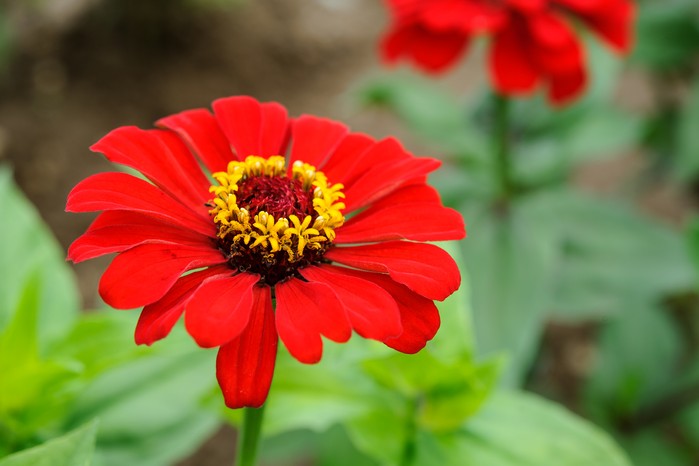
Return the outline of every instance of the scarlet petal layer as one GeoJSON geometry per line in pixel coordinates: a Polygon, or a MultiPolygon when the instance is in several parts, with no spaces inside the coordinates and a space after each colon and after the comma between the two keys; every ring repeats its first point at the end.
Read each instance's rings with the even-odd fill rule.
{"type": "Polygon", "coordinates": [[[561,105],[566,103],[578,96],[586,86],[587,78],[584,68],[580,68],[569,73],[551,76],[549,87],[549,98],[554,104],[561,105]]]}
{"type": "Polygon", "coordinates": [[[282,154],[286,145],[289,133],[288,116],[285,108],[277,103],[266,103],[262,104],[253,98],[245,96],[237,96],[216,100],[213,104],[214,114],[219,124],[239,158],[243,159],[249,155],[256,155],[264,157],[282,154]]]}
{"type": "Polygon", "coordinates": [[[322,169],[329,179],[336,183],[341,183],[349,187],[375,165],[378,160],[384,163],[396,162],[412,158],[395,138],[390,137],[377,142],[365,135],[353,134],[345,138],[327,163],[322,169]]]}
{"type": "Polygon", "coordinates": [[[324,162],[328,159],[330,155],[340,144],[349,131],[347,126],[331,120],[305,115],[295,120],[292,124],[292,143],[290,157],[289,170],[292,169],[294,162],[301,161],[317,167],[322,166],[324,162]]]}
{"type": "Polygon", "coordinates": [[[135,338],[136,343],[149,345],[167,336],[184,311],[185,305],[194,291],[200,286],[203,281],[219,276],[230,275],[231,271],[227,266],[218,266],[209,268],[180,277],[168,292],[159,300],[144,307],[141,313],[136,327],[135,338]]]}
{"type": "Polygon", "coordinates": [[[464,225],[462,216],[455,210],[443,207],[439,203],[429,202],[411,202],[409,203],[399,203],[381,208],[375,208],[371,207],[348,220],[345,225],[338,229],[335,242],[339,244],[356,243],[364,243],[403,239],[419,241],[437,241],[462,239],[465,235],[464,225]]]}
{"type": "Polygon", "coordinates": [[[490,31],[499,26],[504,19],[504,14],[501,8],[486,3],[470,2],[466,2],[462,0],[432,0],[430,7],[425,10],[421,16],[428,28],[440,31],[444,31],[452,29],[460,30],[466,33],[471,33],[479,31],[490,31]]]}
{"type": "Polygon", "coordinates": [[[368,170],[365,174],[345,189],[346,200],[345,200],[347,214],[377,200],[395,190],[408,181],[425,175],[437,169],[442,164],[438,160],[429,158],[409,158],[398,161],[381,162],[368,170]]]}
{"type": "Polygon", "coordinates": [[[120,254],[114,259],[101,278],[99,286],[99,293],[106,303],[118,309],[131,309],[152,303],[162,298],[184,272],[197,268],[211,266],[224,263],[225,259],[219,251],[213,248],[206,248],[186,246],[175,246],[164,244],[143,244],[120,254]]]}
{"type": "Polygon", "coordinates": [[[360,276],[377,284],[390,293],[397,304],[400,314],[403,331],[400,335],[383,341],[387,346],[407,354],[417,353],[434,337],[440,325],[440,318],[438,310],[433,301],[413,292],[405,286],[397,283],[387,276],[375,273],[361,272],[360,276]]]}
{"type": "Polygon", "coordinates": [[[437,73],[444,70],[454,63],[468,45],[469,37],[460,31],[431,31],[419,23],[410,25],[402,25],[395,28],[383,39],[381,45],[384,61],[393,62],[400,56],[409,56],[416,65],[429,72],[437,73]]]}
{"type": "Polygon", "coordinates": [[[182,226],[208,236],[215,235],[215,227],[208,217],[206,209],[202,209],[202,213],[198,214],[185,205],[165,193],[152,184],[125,173],[100,173],[89,177],[78,184],[68,195],[66,210],[70,212],[80,212],[124,210],[138,212],[152,216],[173,224],[182,226]]]}
{"type": "Polygon", "coordinates": [[[233,409],[244,407],[260,407],[266,400],[272,380],[277,352],[278,340],[275,324],[275,318],[272,306],[270,288],[265,286],[254,286],[253,291],[253,306],[249,322],[244,331],[238,337],[221,347],[218,353],[216,365],[217,378],[227,406],[233,409]]]}
{"type": "Polygon", "coordinates": [[[196,209],[200,209],[209,198],[208,189],[210,185],[190,151],[176,135],[168,131],[156,130],[143,130],[132,126],[116,128],[91,147],[93,151],[102,153],[111,161],[129,166],[137,170],[170,195],[196,209]]]}
{"type": "Polygon", "coordinates": [[[345,342],[351,337],[351,328],[348,317],[343,306],[339,301],[331,287],[321,283],[309,283],[296,279],[292,279],[275,286],[277,302],[276,313],[277,330],[281,339],[291,354],[301,362],[309,364],[318,362],[322,355],[322,343],[321,334],[336,342],[345,342]]]}
{"type": "Polygon", "coordinates": [[[353,328],[361,337],[382,341],[399,335],[402,331],[400,315],[397,305],[389,293],[380,287],[371,282],[344,272],[344,268],[326,265],[301,268],[301,274],[311,282],[323,283],[331,287],[346,310],[353,328]]]}
{"type": "Polygon", "coordinates": [[[401,241],[394,241],[363,246],[331,248],[326,254],[326,258],[355,268],[376,272],[388,273],[395,282],[404,284],[413,291],[430,299],[443,300],[459,288],[461,278],[457,265],[448,253],[434,245],[401,241]]]}
{"type": "Polygon", "coordinates": [[[529,40],[520,28],[511,22],[510,25],[497,34],[493,41],[490,57],[490,73],[497,89],[504,94],[513,94],[530,92],[534,89],[539,79],[538,73],[527,51],[529,40]]]}
{"type": "Polygon", "coordinates": [[[166,243],[205,247],[209,246],[213,247],[212,238],[193,231],[182,228],[136,212],[120,211],[109,211],[101,213],[86,232],[72,243],[68,251],[68,258],[76,263],[103,255],[116,252],[122,252],[140,244],[149,243],[166,243]]]}
{"type": "Polygon", "coordinates": [[[185,325],[188,332],[200,346],[208,348],[222,345],[238,337],[248,324],[253,305],[253,288],[259,281],[260,277],[256,274],[242,273],[231,277],[225,277],[214,279],[203,284],[196,290],[186,306],[185,325]]]}
{"type": "Polygon", "coordinates": [[[174,131],[190,148],[201,160],[210,172],[225,171],[228,163],[236,158],[232,152],[229,143],[213,115],[207,109],[194,109],[166,117],[156,121],[157,125],[174,131]]]}

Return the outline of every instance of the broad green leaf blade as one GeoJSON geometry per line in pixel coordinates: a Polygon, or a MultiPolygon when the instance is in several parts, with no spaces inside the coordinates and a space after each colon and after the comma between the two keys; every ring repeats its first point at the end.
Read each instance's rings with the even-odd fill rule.
{"type": "Polygon", "coordinates": [[[695,270],[699,275],[699,218],[694,218],[691,222],[688,227],[688,234],[687,232],[689,247],[690,257],[693,263],[695,270]]]}
{"type": "Polygon", "coordinates": [[[265,435],[275,435],[297,429],[308,429],[319,432],[327,429],[337,423],[363,415],[370,410],[380,396],[374,389],[371,379],[362,372],[360,362],[363,358],[385,353],[384,348],[373,342],[365,341],[355,336],[349,342],[341,345],[326,341],[323,358],[320,363],[313,365],[304,365],[295,360],[284,349],[279,352],[272,386],[267,404],[266,418],[263,428],[265,435]]]}
{"type": "Polygon", "coordinates": [[[681,111],[681,115],[677,129],[677,156],[674,166],[675,175],[680,180],[685,182],[691,180],[699,174],[699,133],[696,128],[699,127],[699,76],[694,81],[690,94],[686,100],[681,111]]]}
{"type": "Polygon", "coordinates": [[[644,65],[661,71],[690,65],[699,48],[699,25],[696,19],[695,9],[696,5],[691,0],[680,2],[663,1],[658,4],[650,4],[646,3],[641,6],[636,24],[636,34],[637,42],[634,48],[632,59],[644,65]]]}
{"type": "Polygon", "coordinates": [[[440,360],[446,362],[453,361],[466,357],[472,357],[475,351],[475,339],[471,306],[471,293],[470,278],[461,247],[462,242],[451,242],[436,243],[453,257],[461,273],[461,287],[443,302],[436,302],[439,312],[441,321],[439,330],[433,340],[428,342],[427,350],[440,360]]]}
{"type": "Polygon", "coordinates": [[[624,312],[613,319],[601,329],[599,355],[596,365],[585,387],[584,397],[588,412],[600,422],[611,424],[635,412],[640,407],[662,396],[675,389],[678,378],[676,363],[681,357],[681,335],[667,312],[656,304],[648,302],[635,296],[628,296],[625,301],[624,312]],[[652,336],[652,346],[646,340],[652,336]]]}
{"type": "MultiPolygon", "coordinates": [[[[204,402],[213,394],[216,383],[213,357],[215,352],[195,348],[194,344],[181,338],[179,330],[155,347],[158,352],[117,367],[102,375],[85,388],[82,397],[78,399],[69,418],[69,425],[81,424],[87,419],[98,417],[100,421],[100,432],[97,439],[97,450],[95,456],[95,466],[120,466],[131,464],[142,466],[165,466],[193,452],[216,428],[218,421],[214,411],[205,409],[204,402]]],[[[216,401],[220,402],[220,394],[216,393],[216,401]]]]}
{"type": "MultiPolygon", "coordinates": [[[[625,455],[606,433],[556,404],[532,395],[514,392],[504,392],[494,395],[480,412],[466,423],[459,433],[436,437],[443,460],[438,465],[447,466],[631,466],[625,455]]],[[[436,455],[428,453],[436,446],[425,439],[419,447],[420,456],[416,464],[435,464],[431,458],[436,455]]]]}
{"type": "Polygon", "coordinates": [[[134,316],[124,312],[115,312],[108,310],[82,314],[78,321],[64,339],[50,347],[51,355],[58,358],[80,361],[82,366],[81,377],[85,380],[91,380],[110,369],[129,362],[139,357],[143,357],[153,353],[152,349],[135,345],[133,336],[134,316]]]}
{"type": "Polygon", "coordinates": [[[20,293],[31,274],[39,271],[38,321],[40,349],[61,337],[72,325],[77,315],[79,307],[79,298],[73,273],[65,262],[65,254],[41,220],[35,209],[25,198],[13,182],[10,170],[0,166],[0,248],[0,332],[8,323],[20,297],[20,293]]]}
{"type": "MultiPolygon", "coordinates": [[[[42,358],[39,354],[37,336],[38,297],[42,294],[37,273],[29,276],[10,322],[0,333],[0,372],[2,379],[0,394],[0,424],[11,430],[16,442],[22,443],[35,435],[36,431],[61,415],[67,399],[75,388],[69,384],[75,379],[81,368],[72,361],[42,358]]],[[[5,442],[0,442],[0,450],[5,442]]]]}
{"type": "Polygon", "coordinates": [[[91,466],[97,428],[97,422],[93,421],[69,433],[40,445],[8,456],[0,460],[0,466],[91,466]]]}
{"type": "Polygon", "coordinates": [[[513,206],[508,217],[491,210],[465,215],[469,228],[469,238],[463,242],[465,262],[470,271],[472,294],[473,319],[479,355],[506,354],[509,358],[503,383],[515,385],[519,383],[532,359],[537,346],[545,314],[549,309],[556,271],[555,267],[558,250],[550,232],[542,228],[513,206]]]}
{"type": "Polygon", "coordinates": [[[550,310],[558,317],[572,320],[593,317],[603,317],[620,312],[624,307],[626,296],[637,295],[653,301],[668,293],[691,289],[695,282],[695,273],[688,258],[688,248],[681,235],[667,226],[642,214],[629,205],[607,199],[601,199],[571,191],[558,190],[541,194],[526,204],[526,216],[541,229],[552,233],[555,247],[562,251],[557,265],[556,290],[550,310]]]}

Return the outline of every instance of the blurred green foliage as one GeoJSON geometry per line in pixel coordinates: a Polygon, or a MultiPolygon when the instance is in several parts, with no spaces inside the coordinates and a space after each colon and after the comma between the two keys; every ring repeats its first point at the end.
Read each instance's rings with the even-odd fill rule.
{"type": "Polygon", "coordinates": [[[125,464],[164,465],[189,453],[211,434],[218,422],[214,410],[203,409],[214,387],[212,354],[197,349],[181,331],[161,346],[162,350],[141,349],[134,346],[132,334],[135,316],[109,312],[79,314],[77,290],[72,274],[59,247],[33,208],[14,185],[10,171],[3,167],[0,171],[0,244],[0,290],[0,457],[10,455],[0,461],[2,465],[47,464],[120,466],[125,464]],[[95,433],[94,419],[100,419],[94,458],[88,462],[95,433]]]}

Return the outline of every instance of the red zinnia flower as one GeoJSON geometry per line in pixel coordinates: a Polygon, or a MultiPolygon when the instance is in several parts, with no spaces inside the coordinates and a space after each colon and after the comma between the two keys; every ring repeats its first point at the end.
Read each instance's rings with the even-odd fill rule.
{"type": "Polygon", "coordinates": [[[463,220],[456,211],[443,207],[436,191],[425,183],[426,175],[440,166],[438,160],[413,157],[392,137],[377,142],[364,134],[350,133],[344,124],[311,116],[289,119],[285,108],[276,103],[260,103],[246,96],[215,100],[212,113],[205,109],[190,110],[158,120],[159,129],[147,130],[124,126],[109,133],[91,148],[116,163],[127,165],[141,172],[151,183],[125,173],[104,173],[91,176],[77,185],[68,196],[68,212],[104,211],[69,249],[69,259],[78,262],[109,253],[119,253],[101,278],[99,290],[104,301],[120,310],[144,306],[134,334],[137,344],[150,344],[165,337],[184,312],[186,329],[201,347],[219,347],[216,374],[228,407],[261,406],[267,397],[275,363],[278,336],[296,360],[313,364],[321,359],[323,336],[339,343],[349,340],[352,331],[406,353],[418,352],[439,329],[439,314],[432,300],[443,300],[460,286],[460,274],[452,258],[445,251],[424,241],[461,239],[465,234],[463,220]]]}
{"type": "Polygon", "coordinates": [[[547,86],[550,100],[559,105],[576,97],[585,86],[586,78],[583,49],[569,20],[578,20],[592,29],[613,48],[622,53],[629,51],[631,40],[631,31],[634,6],[631,0],[386,0],[393,13],[394,23],[382,43],[383,58],[392,63],[402,56],[406,56],[428,72],[438,72],[451,65],[468,46],[473,36],[481,33],[493,36],[490,52],[490,71],[496,90],[505,95],[528,93],[541,83],[547,86]]]}

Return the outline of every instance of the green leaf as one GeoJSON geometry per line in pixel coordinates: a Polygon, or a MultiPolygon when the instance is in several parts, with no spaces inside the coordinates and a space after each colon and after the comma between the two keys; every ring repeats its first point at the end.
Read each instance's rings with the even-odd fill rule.
{"type": "Polygon", "coordinates": [[[136,346],[133,341],[133,329],[134,323],[133,314],[109,311],[99,311],[81,315],[79,320],[70,332],[59,342],[51,346],[50,352],[54,357],[68,360],[79,361],[81,368],[81,377],[86,380],[91,380],[107,370],[153,352],[146,348],[136,346]]]}
{"type": "Polygon", "coordinates": [[[699,134],[696,130],[699,125],[699,77],[696,77],[692,85],[691,92],[685,101],[682,108],[677,129],[677,145],[676,149],[677,153],[674,165],[675,176],[680,180],[685,182],[691,180],[699,174],[699,134]]]}
{"type": "Polygon", "coordinates": [[[157,346],[149,355],[119,366],[102,375],[84,389],[83,394],[75,403],[68,419],[68,426],[74,426],[96,417],[100,419],[100,432],[97,439],[96,466],[120,466],[130,464],[142,466],[165,466],[193,452],[217,427],[217,417],[214,410],[204,410],[204,402],[214,391],[215,381],[214,352],[198,348],[186,338],[180,328],[157,346]]]}
{"type": "Polygon", "coordinates": [[[73,273],[65,262],[64,253],[42,221],[34,208],[24,197],[13,182],[11,174],[7,168],[0,166],[0,248],[0,274],[3,278],[0,282],[0,332],[9,322],[20,298],[20,293],[30,276],[38,270],[38,307],[39,311],[38,326],[40,350],[44,350],[46,346],[60,338],[71,327],[77,316],[79,307],[79,298],[73,273]]]}
{"type": "MultiPolygon", "coordinates": [[[[59,416],[72,387],[66,386],[69,381],[75,377],[79,369],[66,361],[41,358],[38,351],[37,331],[38,299],[41,291],[38,287],[38,275],[30,275],[22,293],[11,321],[0,334],[0,374],[2,374],[2,390],[0,390],[0,426],[4,425],[12,431],[10,442],[21,446],[28,438],[33,436],[35,430],[59,416]]],[[[4,447],[0,443],[0,451],[4,447]]]]}
{"type": "Polygon", "coordinates": [[[320,363],[313,365],[304,365],[295,360],[284,350],[279,352],[274,378],[268,401],[265,423],[263,428],[266,435],[274,435],[296,429],[310,429],[316,431],[322,431],[339,422],[362,415],[372,408],[377,396],[373,388],[372,381],[362,373],[359,361],[366,356],[384,352],[383,348],[372,342],[365,341],[355,336],[350,342],[340,345],[328,342],[325,346],[323,358],[320,363]]]}
{"type": "Polygon", "coordinates": [[[694,218],[689,225],[688,230],[688,239],[690,256],[696,271],[699,275],[699,218],[694,218]]]}
{"type": "Polygon", "coordinates": [[[0,466],[89,466],[93,455],[97,422],[93,421],[62,436],[35,447],[15,453],[0,460],[0,466]]]}
{"type": "Polygon", "coordinates": [[[594,197],[563,189],[545,192],[527,199],[522,208],[527,218],[548,234],[553,246],[560,251],[557,266],[556,291],[550,307],[556,317],[572,319],[609,316],[622,310],[627,295],[640,295],[653,302],[668,293],[687,290],[694,286],[695,274],[688,257],[688,248],[681,235],[667,226],[642,214],[632,206],[622,202],[594,197]]]}
{"type": "Polygon", "coordinates": [[[584,396],[589,413],[594,414],[599,421],[610,422],[633,413],[641,406],[666,393],[674,387],[673,381],[677,379],[675,367],[681,353],[680,336],[675,324],[665,310],[642,299],[632,296],[626,299],[623,313],[619,315],[603,327],[600,336],[599,357],[585,388],[584,396]],[[641,335],[653,335],[653,345],[649,345],[641,335]]]}
{"type": "Polygon", "coordinates": [[[686,466],[691,464],[696,458],[694,447],[695,443],[688,443],[688,445],[679,445],[677,441],[677,433],[673,435],[670,431],[659,426],[659,427],[644,430],[634,435],[620,437],[620,442],[630,458],[634,466],[686,466]]]}
{"type": "Polygon", "coordinates": [[[507,384],[518,384],[534,356],[546,311],[548,311],[556,272],[555,267],[558,251],[551,232],[543,228],[527,216],[525,211],[513,204],[509,217],[492,210],[471,211],[463,213],[468,225],[469,237],[463,242],[465,262],[471,273],[471,285],[473,297],[473,316],[479,354],[507,353],[510,359],[503,382],[507,384]]]}
{"type": "Polygon", "coordinates": [[[495,395],[477,415],[469,420],[458,433],[438,436],[433,440],[422,438],[418,450],[419,457],[415,464],[453,466],[631,466],[624,454],[604,432],[557,405],[532,395],[514,392],[504,392],[495,395]],[[434,458],[440,456],[440,461],[435,463],[434,458]]]}
{"type": "Polygon", "coordinates": [[[366,361],[363,366],[379,383],[395,393],[399,393],[407,399],[418,400],[417,424],[424,428],[436,431],[452,430],[462,424],[465,419],[475,414],[492,390],[500,373],[500,360],[494,360],[484,364],[475,364],[468,355],[459,360],[447,363],[441,361],[426,350],[414,355],[396,354],[386,358],[366,361]]]}
{"type": "Polygon", "coordinates": [[[659,70],[666,70],[689,65],[699,49],[699,29],[695,13],[695,4],[691,0],[670,5],[666,1],[656,5],[645,4],[640,8],[638,18],[636,22],[636,42],[632,59],[646,66],[659,70]]]}

